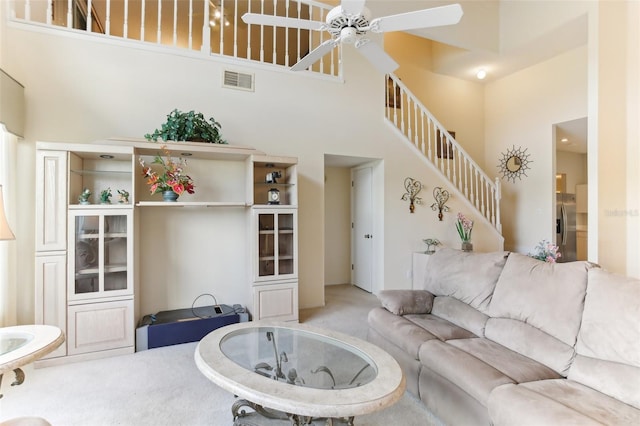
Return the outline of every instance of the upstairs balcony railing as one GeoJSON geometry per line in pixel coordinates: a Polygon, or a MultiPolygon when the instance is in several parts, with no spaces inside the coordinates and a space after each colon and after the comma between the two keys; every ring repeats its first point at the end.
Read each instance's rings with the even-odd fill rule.
{"type": "MultiPolygon", "coordinates": [[[[311,0],[81,0],[10,0],[8,4],[11,20],[94,34],[108,38],[115,38],[188,50],[207,55],[219,55],[262,63],[289,67],[331,36],[326,32],[258,25],[246,25],[240,17],[247,12],[323,21],[331,7],[311,0]]],[[[332,77],[341,77],[340,49],[335,49],[310,68],[311,72],[332,77]]]]}

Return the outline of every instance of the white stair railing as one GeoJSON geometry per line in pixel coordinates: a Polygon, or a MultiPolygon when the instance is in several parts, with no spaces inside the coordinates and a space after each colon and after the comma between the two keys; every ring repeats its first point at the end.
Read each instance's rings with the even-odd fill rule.
{"type": "MultiPolygon", "coordinates": [[[[260,25],[246,25],[241,18],[243,14],[249,12],[320,21],[324,21],[331,6],[312,0],[73,0],[10,0],[10,16],[12,20],[73,31],[97,34],[101,37],[124,39],[132,41],[187,50],[196,54],[217,55],[281,66],[290,67],[331,36],[325,32],[260,25]]],[[[309,72],[334,77],[341,77],[340,57],[341,48],[333,50],[309,68],[309,72]]]]}
{"type": "Polygon", "coordinates": [[[460,194],[501,234],[500,209],[500,183],[499,178],[492,180],[486,174],[449,133],[428,110],[408,89],[395,75],[390,74],[385,77],[387,85],[385,115],[387,119],[419,152],[428,164],[432,165],[443,177],[447,179],[460,194]]]}

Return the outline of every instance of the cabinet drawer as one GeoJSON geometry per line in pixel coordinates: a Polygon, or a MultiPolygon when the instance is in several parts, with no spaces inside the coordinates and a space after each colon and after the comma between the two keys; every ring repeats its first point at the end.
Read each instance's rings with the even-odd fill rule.
{"type": "Polygon", "coordinates": [[[134,324],[133,299],[120,301],[76,305],[68,306],[68,355],[134,346],[134,324]]]}
{"type": "Polygon", "coordinates": [[[261,285],[255,285],[253,289],[254,297],[254,315],[256,320],[266,319],[286,321],[298,321],[298,281],[275,284],[261,285]]]}

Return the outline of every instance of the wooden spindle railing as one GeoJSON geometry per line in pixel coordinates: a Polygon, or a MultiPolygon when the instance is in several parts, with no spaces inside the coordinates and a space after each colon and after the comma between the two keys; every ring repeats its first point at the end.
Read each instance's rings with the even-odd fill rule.
{"type": "Polygon", "coordinates": [[[386,75],[386,81],[387,89],[385,115],[387,120],[415,147],[425,160],[429,164],[451,183],[452,187],[469,202],[488,223],[501,233],[500,212],[500,184],[499,177],[492,181],[452,136],[395,75],[386,75]]]}
{"type": "MultiPolygon", "coordinates": [[[[181,48],[206,55],[222,55],[274,65],[290,67],[329,37],[325,32],[245,24],[240,17],[248,12],[324,21],[331,6],[312,0],[147,0],[10,0],[10,15],[12,20],[93,33],[109,38],[116,38],[176,48],[181,48]]],[[[341,77],[340,57],[341,47],[334,50],[312,66],[307,72],[326,75],[332,77],[341,77]]]]}

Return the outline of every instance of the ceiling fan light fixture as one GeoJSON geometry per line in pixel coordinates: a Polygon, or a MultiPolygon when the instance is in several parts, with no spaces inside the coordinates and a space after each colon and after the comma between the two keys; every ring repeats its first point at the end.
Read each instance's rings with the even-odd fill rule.
{"type": "Polygon", "coordinates": [[[340,33],[340,40],[344,43],[349,44],[353,44],[356,42],[357,38],[357,32],[355,28],[351,27],[343,27],[340,33]]]}

